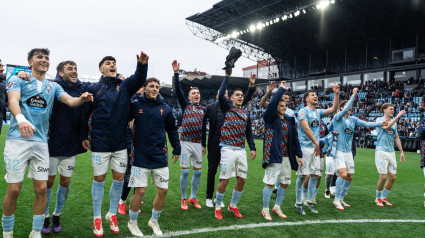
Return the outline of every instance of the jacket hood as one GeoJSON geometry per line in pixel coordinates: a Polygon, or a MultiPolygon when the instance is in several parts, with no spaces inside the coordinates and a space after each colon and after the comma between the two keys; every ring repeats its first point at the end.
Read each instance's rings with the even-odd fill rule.
{"type": "Polygon", "coordinates": [[[117,74],[115,78],[111,77],[105,77],[101,76],[100,81],[107,83],[118,84],[122,82],[122,81],[119,77],[120,74],[117,74]]]}
{"type": "Polygon", "coordinates": [[[54,80],[54,82],[58,83],[60,86],[70,88],[74,88],[82,84],[82,83],[78,78],[77,81],[78,82],[74,83],[65,81],[59,74],[56,74],[56,76],[54,80]]]}
{"type": "Polygon", "coordinates": [[[139,96],[137,97],[142,101],[150,103],[158,104],[162,103],[166,103],[164,102],[164,98],[160,95],[162,94],[158,94],[157,98],[155,100],[151,99],[148,99],[145,94],[144,92],[139,96]]]}

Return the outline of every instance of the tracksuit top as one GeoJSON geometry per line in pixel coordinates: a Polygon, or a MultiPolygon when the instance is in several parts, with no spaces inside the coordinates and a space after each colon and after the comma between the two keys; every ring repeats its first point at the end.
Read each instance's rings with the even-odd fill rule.
{"type": "Polygon", "coordinates": [[[298,168],[298,163],[295,156],[302,158],[302,153],[299,141],[295,120],[295,118],[285,114],[283,119],[286,123],[286,128],[282,124],[282,120],[277,113],[278,106],[285,89],[280,87],[271,100],[266,110],[263,115],[263,117],[265,124],[265,131],[263,147],[263,154],[262,167],[266,168],[269,163],[282,163],[283,156],[285,156],[285,146],[287,151],[287,157],[289,157],[292,169],[297,170],[298,168]],[[286,144],[284,140],[285,132],[287,135],[286,144]],[[286,129],[286,132],[282,131],[286,129]]]}
{"type": "Polygon", "coordinates": [[[182,141],[197,143],[201,143],[202,140],[202,146],[205,147],[206,143],[206,137],[202,137],[207,133],[202,133],[203,127],[203,122],[205,114],[205,110],[202,106],[198,105],[191,104],[185,97],[180,85],[178,73],[174,73],[174,89],[177,95],[178,101],[182,109],[183,120],[182,123],[182,131],[180,139],[182,141]]]}
{"type": "Polygon", "coordinates": [[[220,87],[219,94],[219,104],[224,116],[224,123],[221,129],[220,146],[229,147],[240,149],[245,149],[245,141],[247,138],[249,146],[252,151],[256,150],[252,134],[251,123],[249,116],[245,109],[241,108],[237,108],[232,105],[226,100],[225,96],[225,92],[227,88],[229,77],[226,75],[220,87]]]}
{"type": "Polygon", "coordinates": [[[167,167],[168,165],[167,140],[166,133],[168,134],[168,138],[173,148],[173,155],[181,155],[181,148],[176,121],[171,108],[166,104],[160,94],[156,99],[147,99],[144,92],[138,97],[132,101],[130,108],[130,119],[135,119],[134,126],[134,139],[133,137],[134,152],[133,165],[137,167],[152,169],[167,167]]]}
{"type": "Polygon", "coordinates": [[[425,167],[425,125],[423,124],[421,124],[418,128],[419,139],[420,141],[420,146],[421,158],[420,167],[423,168],[425,167]]]}
{"type": "Polygon", "coordinates": [[[93,94],[94,98],[94,102],[90,104],[91,108],[90,113],[88,113],[87,118],[90,116],[89,129],[89,139],[92,152],[113,152],[122,150],[127,148],[127,132],[126,130],[129,119],[129,109],[130,99],[144,84],[147,76],[148,64],[145,65],[138,63],[135,74],[123,81],[117,76],[116,78],[106,77],[102,77],[99,82],[88,86],[87,91],[93,94]]]}
{"type": "MultiPolygon", "coordinates": [[[[83,115],[88,111],[88,103],[84,103],[82,106],[74,108],[55,100],[50,118],[49,137],[48,141],[49,153],[51,157],[61,157],[59,156],[69,157],[86,152],[82,145],[82,141],[87,140],[87,121],[82,119],[83,115]]],[[[66,82],[58,73],[54,81],[61,86],[66,93],[73,97],[79,97],[82,93],[86,92],[86,89],[91,83],[83,83],[77,79],[77,83],[66,82]]]]}

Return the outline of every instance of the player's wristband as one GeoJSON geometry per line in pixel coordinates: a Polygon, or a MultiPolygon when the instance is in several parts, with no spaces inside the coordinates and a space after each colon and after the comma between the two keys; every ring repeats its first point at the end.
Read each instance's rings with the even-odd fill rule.
{"type": "Polygon", "coordinates": [[[17,114],[15,117],[18,123],[19,124],[23,122],[27,122],[27,120],[23,114],[17,114]]]}

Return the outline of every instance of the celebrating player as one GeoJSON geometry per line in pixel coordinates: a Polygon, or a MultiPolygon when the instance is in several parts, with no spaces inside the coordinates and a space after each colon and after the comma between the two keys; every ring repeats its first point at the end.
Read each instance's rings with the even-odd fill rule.
{"type": "Polygon", "coordinates": [[[338,108],[339,98],[339,85],[333,85],[334,101],[332,108],[325,109],[316,109],[318,102],[318,97],[315,91],[309,91],[304,94],[304,100],[307,104],[307,106],[299,110],[298,115],[299,126],[298,127],[299,137],[303,158],[304,167],[299,166],[298,176],[296,184],[296,205],[297,211],[301,214],[305,214],[302,207],[302,187],[306,176],[310,175],[310,180],[308,186],[308,191],[307,204],[309,208],[313,213],[317,213],[317,211],[314,207],[313,201],[314,191],[316,188],[318,178],[320,174],[320,159],[319,142],[320,122],[322,117],[327,116],[336,112],[338,108]]]}
{"type": "Polygon", "coordinates": [[[383,208],[384,205],[391,206],[393,205],[388,201],[387,197],[393,185],[396,178],[397,164],[394,147],[394,143],[395,143],[400,152],[400,162],[404,162],[405,158],[401,142],[397,130],[397,120],[407,112],[402,109],[395,118],[391,119],[394,115],[394,105],[390,103],[385,103],[380,107],[384,114],[384,116],[376,119],[376,122],[390,121],[387,125],[377,129],[377,138],[375,156],[375,162],[379,175],[379,179],[377,185],[375,204],[383,208]]]}
{"type": "Polygon", "coordinates": [[[135,193],[130,202],[130,207],[129,211],[130,219],[128,227],[133,236],[144,236],[137,225],[137,219],[141,202],[147,187],[150,173],[157,188],[157,193],[153,203],[152,216],[148,223],[153,230],[155,235],[162,235],[158,222],[159,217],[165,202],[166,196],[168,189],[169,174],[168,163],[168,154],[164,152],[167,139],[165,133],[166,131],[170,142],[174,149],[173,154],[174,163],[178,160],[181,150],[178,135],[178,129],[175,123],[175,118],[171,109],[159,94],[160,81],[155,78],[149,78],[145,84],[145,92],[131,103],[130,116],[135,119],[134,125],[135,129],[134,143],[134,156],[129,183],[129,187],[135,187],[135,193]]]}
{"type": "Polygon", "coordinates": [[[263,208],[261,213],[265,219],[272,220],[269,211],[269,205],[271,193],[276,182],[280,184],[277,190],[276,200],[275,205],[272,211],[282,218],[286,218],[281,209],[281,205],[284,199],[288,185],[291,183],[291,163],[297,169],[298,163],[303,167],[302,154],[298,138],[298,135],[294,118],[286,115],[286,102],[281,99],[284,92],[286,82],[282,80],[281,86],[271,100],[263,116],[265,123],[264,145],[262,166],[265,170],[265,175],[263,181],[266,184],[263,190],[263,208]],[[298,162],[295,156],[295,154],[298,158],[298,162]]]}
{"type": "Polygon", "coordinates": [[[104,187],[105,179],[109,163],[112,171],[113,181],[109,192],[110,198],[110,206],[105,218],[109,223],[110,229],[113,233],[119,233],[118,223],[116,217],[117,210],[122,190],[127,161],[127,129],[130,98],[142,87],[147,78],[148,61],[149,57],[142,51],[139,57],[137,54],[137,66],[135,74],[124,80],[120,79],[117,73],[116,60],[111,56],[107,56],[102,59],[99,64],[99,69],[102,74],[100,81],[89,86],[87,90],[93,93],[95,102],[92,106],[92,110],[90,128],[90,147],[88,141],[83,142],[86,149],[92,149],[92,163],[94,174],[94,178],[92,188],[92,193],[94,220],[93,231],[95,235],[99,237],[103,236],[103,231],[101,219],[101,209],[104,192],[104,187]]]}
{"type": "Polygon", "coordinates": [[[336,153],[334,159],[334,163],[339,175],[336,182],[336,187],[335,198],[333,203],[338,210],[344,210],[344,207],[352,207],[343,201],[344,198],[350,186],[355,169],[352,151],[352,141],[355,127],[378,127],[387,125],[388,121],[378,122],[365,122],[354,116],[350,116],[352,105],[358,92],[358,88],[354,88],[353,93],[349,101],[345,100],[340,103],[339,108],[341,110],[333,119],[333,130],[338,132],[337,137],[336,153]]]}
{"type": "Polygon", "coordinates": [[[32,231],[29,237],[41,237],[41,231],[45,218],[44,211],[46,207],[46,196],[49,165],[49,150],[47,142],[48,138],[49,123],[49,119],[55,99],[71,107],[79,107],[85,102],[93,100],[93,95],[84,92],[79,98],[74,98],[64,92],[58,83],[46,81],[45,77],[50,65],[48,49],[35,48],[28,53],[28,62],[32,69],[30,81],[25,81],[16,76],[12,76],[9,80],[7,88],[9,103],[9,108],[12,114],[11,123],[8,133],[4,153],[4,157],[7,173],[5,177],[8,184],[6,195],[3,201],[3,215],[2,219],[3,237],[13,237],[14,215],[16,209],[18,196],[21,190],[22,184],[27,166],[29,167],[28,177],[33,179],[35,198],[34,198],[32,231]]]}
{"type": "Polygon", "coordinates": [[[172,67],[174,72],[174,89],[177,95],[178,101],[182,109],[183,121],[182,120],[181,147],[182,147],[180,163],[181,171],[180,185],[181,191],[181,208],[184,210],[188,210],[187,201],[195,207],[195,208],[200,209],[201,207],[198,202],[196,195],[200,183],[202,164],[202,157],[205,153],[205,137],[201,138],[206,133],[202,133],[205,110],[200,104],[201,95],[198,88],[194,87],[191,87],[188,94],[188,99],[186,99],[180,85],[179,76],[178,72],[180,68],[180,64],[175,59],[172,63],[172,67]],[[193,172],[191,194],[188,201],[187,199],[186,194],[190,164],[193,168],[193,172]]]}

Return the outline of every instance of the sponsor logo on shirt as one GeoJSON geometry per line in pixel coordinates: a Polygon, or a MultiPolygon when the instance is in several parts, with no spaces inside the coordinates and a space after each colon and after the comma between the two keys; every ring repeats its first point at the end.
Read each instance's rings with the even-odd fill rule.
{"type": "Polygon", "coordinates": [[[392,135],[391,136],[395,135],[395,130],[393,128],[389,128],[388,131],[388,135],[392,135]]]}
{"type": "Polygon", "coordinates": [[[350,128],[346,128],[345,131],[346,134],[351,135],[353,134],[353,132],[350,128]]]}
{"type": "Polygon", "coordinates": [[[47,101],[39,95],[36,95],[29,98],[28,98],[26,102],[29,107],[30,108],[34,110],[44,110],[47,106],[47,101]]]}
{"type": "Polygon", "coordinates": [[[312,120],[311,127],[318,127],[319,125],[319,123],[317,119],[316,118],[313,122],[312,120]]]}

